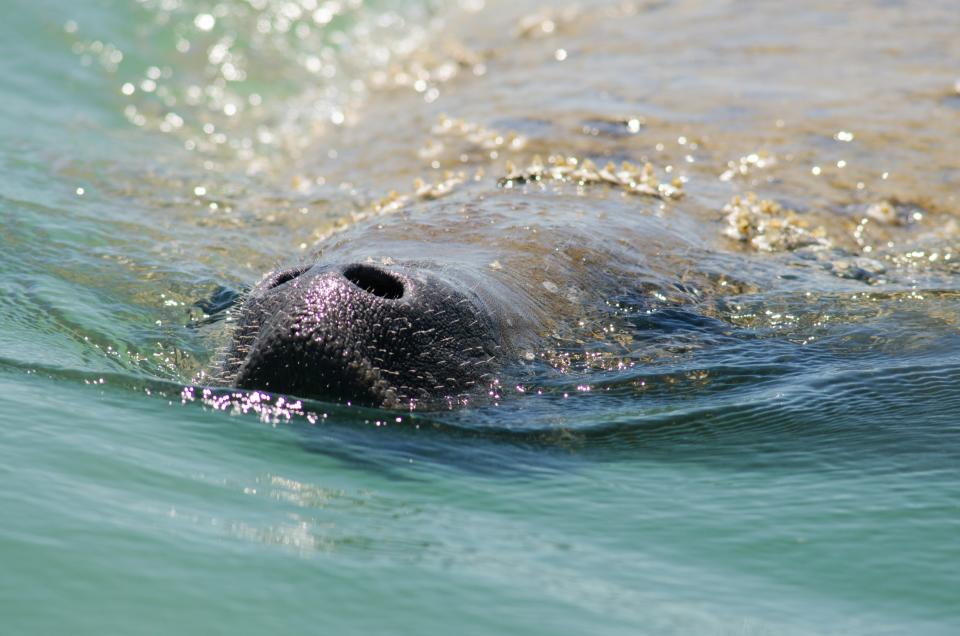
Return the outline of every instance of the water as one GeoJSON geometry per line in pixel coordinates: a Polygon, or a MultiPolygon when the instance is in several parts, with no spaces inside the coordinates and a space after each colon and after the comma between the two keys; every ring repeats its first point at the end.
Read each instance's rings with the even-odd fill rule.
{"type": "MultiPolygon", "coordinates": [[[[642,3],[588,3],[549,10],[527,2],[332,2],[19,2],[0,28],[0,510],[0,627],[3,633],[204,633],[316,632],[347,633],[953,634],[960,628],[960,421],[960,287],[958,283],[959,21],[952,2],[740,3],[718,0],[642,3]],[[272,267],[310,254],[314,242],[355,218],[394,227],[404,215],[441,236],[449,209],[469,205],[499,218],[503,244],[544,248],[532,231],[608,232],[635,219],[651,236],[629,244],[643,257],[653,297],[611,293],[606,313],[560,317],[524,379],[523,393],[507,385],[496,402],[448,413],[392,412],[219,393],[207,400],[193,382],[223,341],[224,323],[206,324],[194,304],[222,287],[242,289],[272,267]],[[683,198],[662,200],[561,178],[497,188],[497,180],[558,155],[651,164],[661,182],[682,176],[683,198]],[[684,237],[682,251],[659,250],[669,230],[684,237]]],[[[499,264],[541,282],[544,253],[499,264]]],[[[614,267],[591,250],[589,273],[614,267]]],[[[468,238],[490,250],[488,233],[468,238]]]]}

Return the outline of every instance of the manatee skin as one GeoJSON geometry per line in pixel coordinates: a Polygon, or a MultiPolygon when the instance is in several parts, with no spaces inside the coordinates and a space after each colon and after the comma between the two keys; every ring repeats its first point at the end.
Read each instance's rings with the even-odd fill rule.
{"type": "MultiPolygon", "coordinates": [[[[698,227],[677,216],[661,216],[655,205],[642,202],[626,214],[621,197],[585,197],[541,191],[491,190],[479,183],[440,200],[430,201],[404,212],[378,216],[352,226],[320,243],[307,264],[268,274],[233,311],[233,334],[216,367],[207,377],[215,384],[330,401],[398,408],[447,408],[479,403],[495,388],[512,384],[539,368],[540,354],[555,346],[567,349],[595,340],[619,321],[614,300],[628,294],[644,298],[653,290],[675,297],[678,277],[706,291],[717,272],[701,277],[688,255],[695,252],[698,266],[708,266],[707,252],[691,240],[698,227]]],[[[608,346],[631,347],[611,341],[608,346]]]]}
{"type": "Polygon", "coordinates": [[[458,281],[420,265],[403,266],[348,263],[294,268],[271,273],[253,289],[240,309],[237,327],[223,364],[222,375],[233,386],[322,399],[390,407],[436,403],[441,400],[456,401],[468,394],[479,392],[492,379],[501,359],[502,329],[495,314],[480,297],[458,281]]]}

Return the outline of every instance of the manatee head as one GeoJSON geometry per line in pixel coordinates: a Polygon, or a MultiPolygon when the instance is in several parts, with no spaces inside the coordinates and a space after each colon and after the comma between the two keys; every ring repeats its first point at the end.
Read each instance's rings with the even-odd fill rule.
{"type": "Polygon", "coordinates": [[[492,380],[500,357],[502,334],[495,311],[463,281],[445,271],[413,264],[384,266],[365,263],[305,266],[270,273],[254,288],[239,309],[236,325],[219,373],[222,382],[239,388],[256,389],[304,397],[381,406],[401,406],[455,404],[480,391],[492,380]]]}

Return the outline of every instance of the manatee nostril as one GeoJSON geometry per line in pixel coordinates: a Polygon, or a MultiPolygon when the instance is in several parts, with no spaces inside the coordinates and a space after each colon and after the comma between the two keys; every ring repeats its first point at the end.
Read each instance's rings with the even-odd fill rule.
{"type": "Polygon", "coordinates": [[[362,290],[377,296],[388,299],[400,299],[404,294],[404,284],[391,273],[375,267],[361,264],[349,265],[343,272],[344,277],[362,290]]]}
{"type": "Polygon", "coordinates": [[[310,267],[305,266],[273,273],[262,285],[264,289],[273,289],[278,287],[299,277],[308,271],[309,271],[310,267]]]}

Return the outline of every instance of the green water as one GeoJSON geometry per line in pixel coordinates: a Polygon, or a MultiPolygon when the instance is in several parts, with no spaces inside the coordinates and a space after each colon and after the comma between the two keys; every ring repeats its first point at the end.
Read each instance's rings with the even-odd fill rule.
{"type": "Polygon", "coordinates": [[[956,44],[939,46],[960,28],[952,3],[861,2],[841,20],[826,3],[768,4],[751,16],[730,2],[586,3],[580,15],[478,66],[440,37],[460,30],[473,52],[506,33],[525,42],[537,3],[483,3],[311,2],[49,0],[13,3],[0,31],[0,634],[320,633],[347,634],[953,634],[960,630],[960,287],[957,273],[958,170],[956,44]],[[626,308],[621,316],[636,366],[555,365],[502,403],[442,414],[398,413],[318,404],[295,410],[252,408],[243,397],[216,403],[184,389],[222,341],[222,325],[203,325],[194,303],[224,286],[240,289],[314,240],[347,212],[364,210],[407,175],[410,131],[445,110],[492,127],[512,122],[538,145],[682,163],[687,142],[654,152],[658,138],[709,137],[689,171],[687,219],[714,237],[715,256],[745,278],[780,282],[738,290],[705,321],[626,308]],[[853,246],[858,187],[935,220],[892,225],[875,237],[886,269],[883,280],[838,277],[809,264],[814,257],[746,251],[723,236],[724,163],[762,146],[781,158],[771,178],[750,181],[750,189],[822,214],[829,236],[853,246]],[[587,53],[598,23],[623,24],[605,43],[606,91],[525,94],[507,58],[555,59],[587,53]],[[530,107],[545,119],[595,120],[616,108],[649,114],[639,150],[610,150],[578,124],[550,130],[512,116],[530,107]],[[802,161],[835,162],[833,133],[860,121],[848,171],[827,184],[802,161]],[[459,71],[435,100],[393,68],[436,68],[447,56],[459,71]],[[796,61],[794,84],[781,86],[742,59],[766,50],[796,61]],[[819,66],[803,55],[834,29],[844,33],[847,65],[819,66]],[[409,94],[421,105],[404,120],[363,126],[364,117],[409,94]],[[626,52],[638,47],[676,52],[639,71],[620,72],[626,52]],[[823,91],[799,90],[820,73],[845,76],[856,91],[823,81],[823,91]],[[471,100],[480,81],[490,81],[488,105],[471,100]],[[310,165],[322,165],[326,178],[300,185],[310,165]],[[351,148],[346,141],[365,130],[376,142],[351,148]],[[790,46],[777,40],[786,23],[799,35],[790,46]]]}

